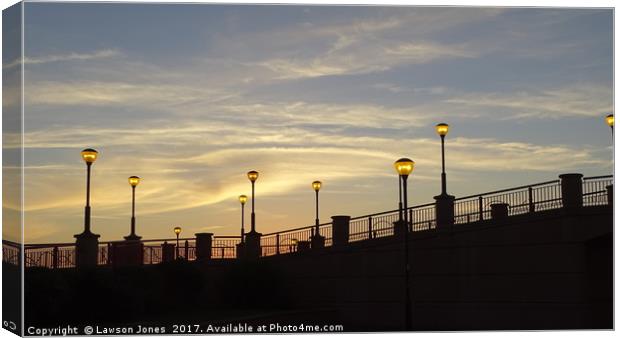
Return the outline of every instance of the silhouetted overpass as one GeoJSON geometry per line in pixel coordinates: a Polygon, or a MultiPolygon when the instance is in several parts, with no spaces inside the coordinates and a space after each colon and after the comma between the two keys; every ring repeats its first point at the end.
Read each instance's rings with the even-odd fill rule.
{"type": "MultiPolygon", "coordinates": [[[[179,317],[201,323],[274,323],[342,324],[346,331],[400,330],[404,328],[404,291],[406,286],[411,290],[412,312],[411,317],[413,330],[522,329],[609,329],[613,327],[613,197],[611,176],[582,179],[579,175],[569,175],[559,180],[456,199],[454,226],[438,226],[434,219],[432,205],[414,206],[407,211],[413,216],[406,232],[400,232],[393,222],[398,221],[398,210],[350,219],[346,216],[335,217],[333,223],[321,225],[321,234],[326,237],[326,247],[314,248],[302,243],[312,236],[312,226],[264,235],[261,241],[263,255],[259,258],[234,259],[233,254],[216,255],[223,248],[233,250],[234,245],[221,246],[218,237],[212,238],[209,258],[191,238],[179,254],[187,259],[175,260],[166,247],[158,244],[164,262],[130,267],[105,259],[96,273],[90,269],[50,269],[43,259],[30,255],[25,280],[26,322],[39,324],[63,322],[69,318],[76,323],[91,323],[98,320],[119,323],[159,322],[179,317]],[[410,264],[409,283],[405,286],[405,251],[410,264]],[[71,303],[60,313],[47,304],[71,303]],[[408,251],[404,249],[404,233],[407,237],[408,251]],[[293,247],[287,239],[298,239],[293,247]]],[[[28,246],[25,252],[50,252],[49,246],[28,246]]],[[[143,250],[153,250],[148,243],[143,250]]]]}

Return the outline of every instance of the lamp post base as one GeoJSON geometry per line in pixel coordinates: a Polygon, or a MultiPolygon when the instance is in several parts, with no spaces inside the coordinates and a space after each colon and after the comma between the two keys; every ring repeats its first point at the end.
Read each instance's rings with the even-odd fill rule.
{"type": "Polygon", "coordinates": [[[249,231],[245,236],[244,250],[244,254],[245,258],[252,259],[257,259],[262,256],[261,239],[262,234],[255,231],[249,231]]]}
{"type": "Polygon", "coordinates": [[[98,239],[100,235],[89,232],[84,232],[73,236],[76,238],[75,259],[75,264],[77,268],[85,268],[96,267],[98,264],[98,248],[99,244],[98,239]]]}
{"type": "Polygon", "coordinates": [[[321,249],[325,247],[325,237],[320,235],[315,235],[311,237],[311,247],[313,250],[317,249],[321,249]]]}
{"type": "Polygon", "coordinates": [[[137,241],[141,239],[141,236],[138,236],[134,234],[126,236],[123,238],[128,241],[137,241]]]}
{"type": "Polygon", "coordinates": [[[394,236],[397,237],[404,237],[408,230],[407,223],[405,220],[399,220],[394,222],[393,221],[394,229],[394,236]]]}

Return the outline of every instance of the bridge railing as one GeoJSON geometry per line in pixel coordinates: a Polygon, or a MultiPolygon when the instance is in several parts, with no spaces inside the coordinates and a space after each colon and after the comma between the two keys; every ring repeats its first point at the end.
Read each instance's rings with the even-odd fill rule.
{"type": "Polygon", "coordinates": [[[462,197],[455,200],[454,208],[455,210],[455,224],[461,224],[486,220],[491,218],[491,204],[503,203],[508,204],[508,211],[509,215],[515,215],[558,208],[562,207],[561,187],[559,179],[536,184],[491,192],[483,194],[462,197]]]}
{"type": "Polygon", "coordinates": [[[18,244],[7,240],[3,240],[2,253],[2,258],[3,262],[17,266],[18,266],[21,258],[21,246],[18,244]]]}
{"type": "Polygon", "coordinates": [[[588,177],[583,179],[583,206],[597,206],[604,205],[608,204],[608,193],[607,188],[613,184],[613,176],[597,176],[595,177],[588,177]]]}
{"type": "MultiPolygon", "coordinates": [[[[483,221],[491,218],[492,205],[498,203],[507,204],[508,215],[517,215],[562,208],[562,187],[559,179],[535,184],[458,198],[454,202],[454,224],[462,224],[483,221]]],[[[57,243],[55,244],[27,244],[23,246],[25,251],[24,259],[26,267],[66,268],[75,266],[75,243],[57,243]]],[[[349,224],[349,242],[353,242],[390,236],[394,235],[394,223],[400,218],[398,209],[351,218],[349,224]]],[[[261,237],[262,256],[268,256],[294,252],[310,243],[315,230],[315,225],[265,234],[261,237]]],[[[608,187],[613,184],[613,177],[611,175],[582,178],[582,197],[584,206],[600,206],[609,204],[609,194],[608,187]]],[[[435,203],[409,207],[406,211],[411,221],[409,231],[426,231],[436,228],[435,203]]],[[[165,260],[163,249],[165,243],[173,248],[177,257],[176,238],[168,239],[143,240],[143,264],[156,264],[165,260]]],[[[212,242],[212,259],[231,259],[237,257],[237,246],[241,241],[240,236],[214,236],[212,242]]],[[[179,242],[178,255],[190,260],[196,259],[196,245],[195,238],[180,238],[179,242]]],[[[98,257],[98,265],[110,265],[113,261],[113,245],[122,241],[100,242],[98,257]]],[[[16,243],[3,241],[3,262],[17,265],[21,246],[16,243]]],[[[332,246],[332,222],[319,224],[319,232],[325,239],[325,246],[332,246]]]]}
{"type": "Polygon", "coordinates": [[[212,259],[229,259],[236,258],[237,254],[236,252],[237,246],[241,241],[240,236],[214,236],[212,244],[212,259]]]}
{"type": "MultiPolygon", "coordinates": [[[[65,268],[75,267],[75,243],[57,243],[53,244],[24,244],[24,258],[26,267],[65,268]]],[[[158,264],[165,260],[163,247],[164,243],[171,246],[173,252],[172,259],[181,257],[191,261],[196,259],[196,253],[195,238],[180,238],[178,251],[176,247],[176,238],[162,239],[142,240],[143,248],[143,264],[158,264]]],[[[212,259],[225,259],[236,258],[236,246],[240,241],[240,236],[214,236],[212,244],[212,259]]],[[[97,263],[104,266],[113,264],[113,247],[115,243],[124,243],[121,241],[105,241],[99,243],[97,263]]],[[[3,262],[17,265],[20,252],[20,245],[9,241],[3,241],[3,262]]]]}

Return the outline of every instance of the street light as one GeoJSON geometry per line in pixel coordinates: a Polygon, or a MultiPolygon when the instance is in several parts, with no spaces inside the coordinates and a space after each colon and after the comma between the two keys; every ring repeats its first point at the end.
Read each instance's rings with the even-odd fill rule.
{"type": "Polygon", "coordinates": [[[614,127],[614,115],[612,114],[608,114],[605,119],[607,124],[611,129],[612,135],[612,143],[613,141],[613,137],[614,131],[613,133],[614,127]]]}
{"type": "Polygon", "coordinates": [[[87,166],[87,176],[86,195],[85,218],[85,225],[84,234],[92,234],[90,228],[90,189],[91,167],[96,160],[98,156],[98,152],[94,149],[89,148],[82,150],[81,155],[87,166]]]}
{"type": "Polygon", "coordinates": [[[409,174],[414,170],[415,162],[407,158],[401,158],[394,163],[394,166],[401,179],[403,192],[402,194],[404,205],[402,209],[405,222],[408,224],[407,219],[407,179],[409,174]]]}
{"type": "Polygon", "coordinates": [[[251,181],[252,187],[252,202],[251,223],[251,232],[254,233],[255,231],[255,182],[258,178],[259,174],[257,171],[252,170],[247,173],[247,178],[251,181]]]}
{"type": "Polygon", "coordinates": [[[138,185],[140,181],[140,177],[136,176],[131,176],[127,179],[132,189],[132,206],[131,227],[131,231],[130,235],[125,237],[126,240],[137,240],[141,239],[141,237],[136,235],[135,232],[135,189],[137,185],[138,185]]]}
{"type": "Polygon", "coordinates": [[[449,129],[449,125],[445,123],[440,123],[436,125],[436,133],[440,136],[441,140],[441,150],[442,162],[441,185],[441,195],[443,196],[447,195],[446,188],[446,184],[445,161],[445,152],[444,147],[445,141],[445,137],[448,133],[449,129]]]}
{"type": "Polygon", "coordinates": [[[176,252],[177,260],[179,257],[179,236],[182,230],[181,227],[176,226],[173,230],[176,235],[176,252]]]}
{"type": "Polygon", "coordinates": [[[244,243],[244,233],[245,235],[244,226],[244,205],[246,204],[247,200],[247,196],[245,195],[240,195],[239,197],[239,201],[241,205],[241,243],[244,243]]]}
{"type": "Polygon", "coordinates": [[[316,236],[319,236],[319,190],[321,189],[322,183],[321,181],[315,181],[313,182],[312,183],[312,187],[315,192],[316,199],[315,200],[316,213],[315,224],[315,232],[316,236]]]}
{"type": "MultiPolygon", "coordinates": [[[[402,181],[403,190],[404,214],[404,232],[405,260],[405,324],[406,330],[411,330],[411,301],[409,289],[409,275],[410,271],[409,262],[408,236],[409,232],[409,222],[407,219],[407,178],[413,171],[415,166],[415,162],[407,158],[401,158],[394,163],[394,166],[398,174],[402,181]]],[[[403,225],[401,220],[400,224],[403,225]]]]}

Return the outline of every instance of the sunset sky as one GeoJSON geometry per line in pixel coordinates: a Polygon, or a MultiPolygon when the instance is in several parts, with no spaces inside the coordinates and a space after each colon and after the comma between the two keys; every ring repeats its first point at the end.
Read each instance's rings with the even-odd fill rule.
{"type": "MultiPolygon", "coordinates": [[[[612,173],[611,135],[603,117],[612,112],[612,9],[567,9],[271,6],[39,3],[25,4],[25,242],[74,242],[73,235],[82,231],[85,190],[85,167],[79,151],[90,146],[101,152],[93,168],[92,199],[92,229],[104,240],[117,240],[129,233],[131,190],[126,177],[136,174],[144,179],[137,188],[137,233],[145,238],[173,237],[172,227],[179,225],[188,237],[197,232],[213,232],[218,235],[238,235],[240,224],[239,194],[250,194],[249,169],[261,172],[256,187],[257,230],[263,233],[314,224],[314,195],[310,182],[321,179],[321,222],[333,215],[357,216],[397,208],[397,178],[391,163],[402,156],[416,160],[416,169],[410,180],[410,205],[432,202],[440,189],[440,143],[433,126],[441,121],[452,125],[447,140],[448,191],[456,197],[555,179],[560,173],[579,172],[588,176],[612,173]]],[[[19,68],[19,61],[4,60],[4,71],[19,68]]],[[[18,101],[5,97],[5,109],[18,101]]]]}

